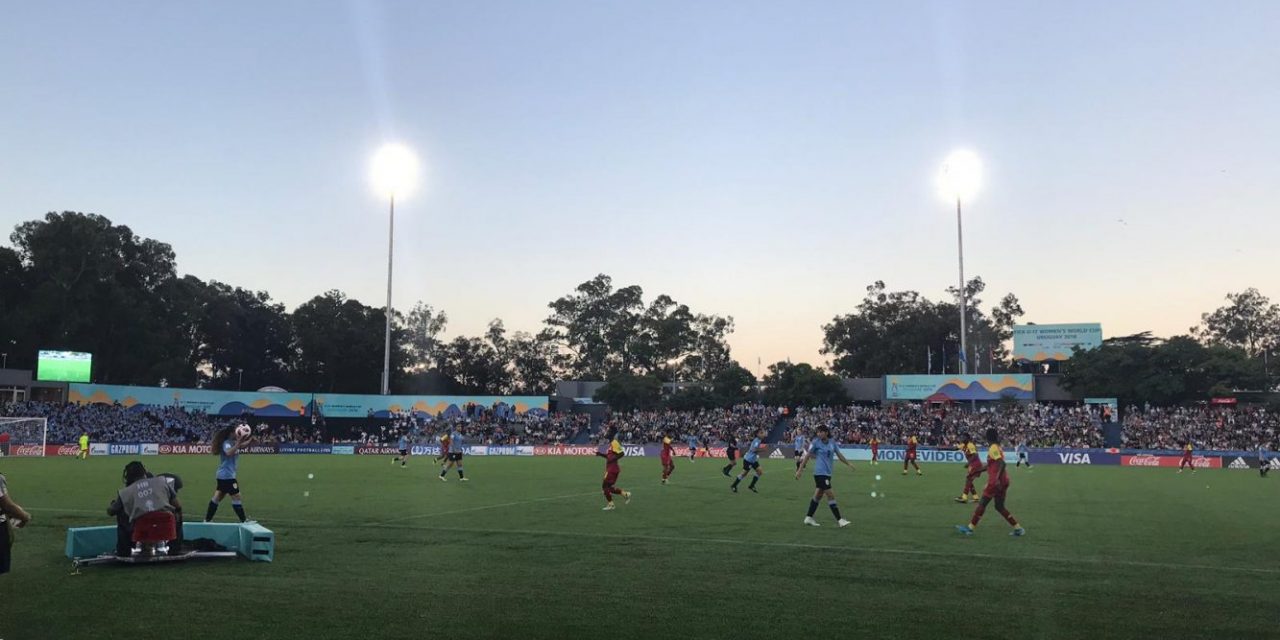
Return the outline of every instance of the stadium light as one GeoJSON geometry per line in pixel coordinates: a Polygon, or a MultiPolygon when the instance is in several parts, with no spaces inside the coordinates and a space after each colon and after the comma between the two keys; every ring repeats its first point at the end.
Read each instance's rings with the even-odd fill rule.
{"type": "Polygon", "coordinates": [[[417,181],[419,165],[416,155],[405,145],[397,143],[384,144],[375,154],[371,164],[371,179],[377,193],[389,199],[389,224],[387,298],[385,309],[384,366],[382,377],[381,391],[383,395],[389,395],[390,369],[390,352],[392,305],[392,286],[394,235],[394,210],[396,196],[402,197],[411,192],[417,181]]]}
{"type": "Polygon", "coordinates": [[[967,374],[967,295],[964,274],[962,220],[962,201],[975,197],[981,185],[982,175],[982,161],[974,152],[967,150],[956,150],[946,157],[938,174],[937,185],[941,196],[948,202],[954,200],[956,206],[959,276],[960,314],[960,347],[959,358],[961,374],[967,374]]]}

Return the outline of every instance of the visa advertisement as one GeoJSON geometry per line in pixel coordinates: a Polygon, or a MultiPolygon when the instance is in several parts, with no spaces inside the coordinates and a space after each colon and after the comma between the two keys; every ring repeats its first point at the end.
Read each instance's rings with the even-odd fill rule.
{"type": "Polygon", "coordinates": [[[428,396],[337,394],[253,391],[249,392],[117,385],[71,384],[68,391],[68,401],[77,404],[117,404],[126,408],[173,407],[220,416],[239,416],[250,414],[259,417],[308,417],[314,415],[337,418],[386,418],[396,413],[411,413],[428,418],[464,417],[469,407],[477,406],[491,410],[503,417],[528,414],[546,415],[550,403],[547,396],[428,396]]]}
{"type": "Polygon", "coordinates": [[[1069,359],[1073,349],[1077,347],[1086,350],[1101,346],[1103,340],[1102,329],[1100,323],[1076,323],[1074,324],[1053,324],[1015,325],[1013,329],[1013,359],[1020,361],[1040,362],[1051,361],[1064,361],[1069,359]]]}
{"type": "Polygon", "coordinates": [[[942,401],[994,400],[1009,399],[1030,401],[1034,399],[1034,377],[1030,374],[995,374],[991,375],[893,375],[885,376],[885,398],[891,401],[917,400],[942,401]]]}

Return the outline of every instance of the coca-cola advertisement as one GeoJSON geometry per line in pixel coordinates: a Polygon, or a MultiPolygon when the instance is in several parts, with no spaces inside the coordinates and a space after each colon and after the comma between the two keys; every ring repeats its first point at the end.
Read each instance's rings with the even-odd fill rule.
{"type": "MultiPolygon", "coordinates": [[[[1160,455],[1141,454],[1121,456],[1121,464],[1125,466],[1177,468],[1181,465],[1182,457],[1178,456],[1160,455]]],[[[1204,456],[1193,456],[1192,463],[1195,468],[1222,468],[1221,458],[1204,456]]]]}
{"type": "Polygon", "coordinates": [[[21,444],[17,445],[10,445],[9,455],[15,457],[40,457],[44,452],[44,445],[38,444],[21,444]]]}

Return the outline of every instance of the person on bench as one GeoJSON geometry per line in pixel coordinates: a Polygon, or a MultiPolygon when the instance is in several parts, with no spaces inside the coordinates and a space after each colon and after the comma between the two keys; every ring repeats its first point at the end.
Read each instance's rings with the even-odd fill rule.
{"type": "Polygon", "coordinates": [[[116,555],[129,558],[132,548],[133,526],[135,522],[153,512],[166,511],[173,514],[176,522],[176,536],[169,544],[169,555],[179,555],[182,539],[182,507],[177,495],[182,480],[169,474],[152,476],[140,461],[132,461],[125,466],[123,474],[124,485],[108,508],[107,513],[117,518],[117,536],[116,555]]]}

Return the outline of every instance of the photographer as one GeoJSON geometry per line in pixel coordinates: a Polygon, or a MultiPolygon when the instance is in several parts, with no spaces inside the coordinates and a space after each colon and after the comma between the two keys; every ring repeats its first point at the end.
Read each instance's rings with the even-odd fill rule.
{"type": "Polygon", "coordinates": [[[10,554],[13,541],[10,532],[9,527],[21,528],[31,521],[32,516],[19,505],[13,501],[8,492],[6,477],[0,473],[0,575],[10,571],[10,554]]]}
{"type": "Polygon", "coordinates": [[[148,472],[140,461],[132,461],[125,466],[123,474],[124,485],[108,508],[107,513],[117,518],[117,555],[123,557],[131,556],[132,545],[133,523],[146,514],[157,511],[168,511],[174,513],[176,524],[176,538],[169,543],[169,555],[179,555],[182,539],[182,507],[177,495],[182,486],[181,479],[171,474],[154,475],[148,472]]]}

